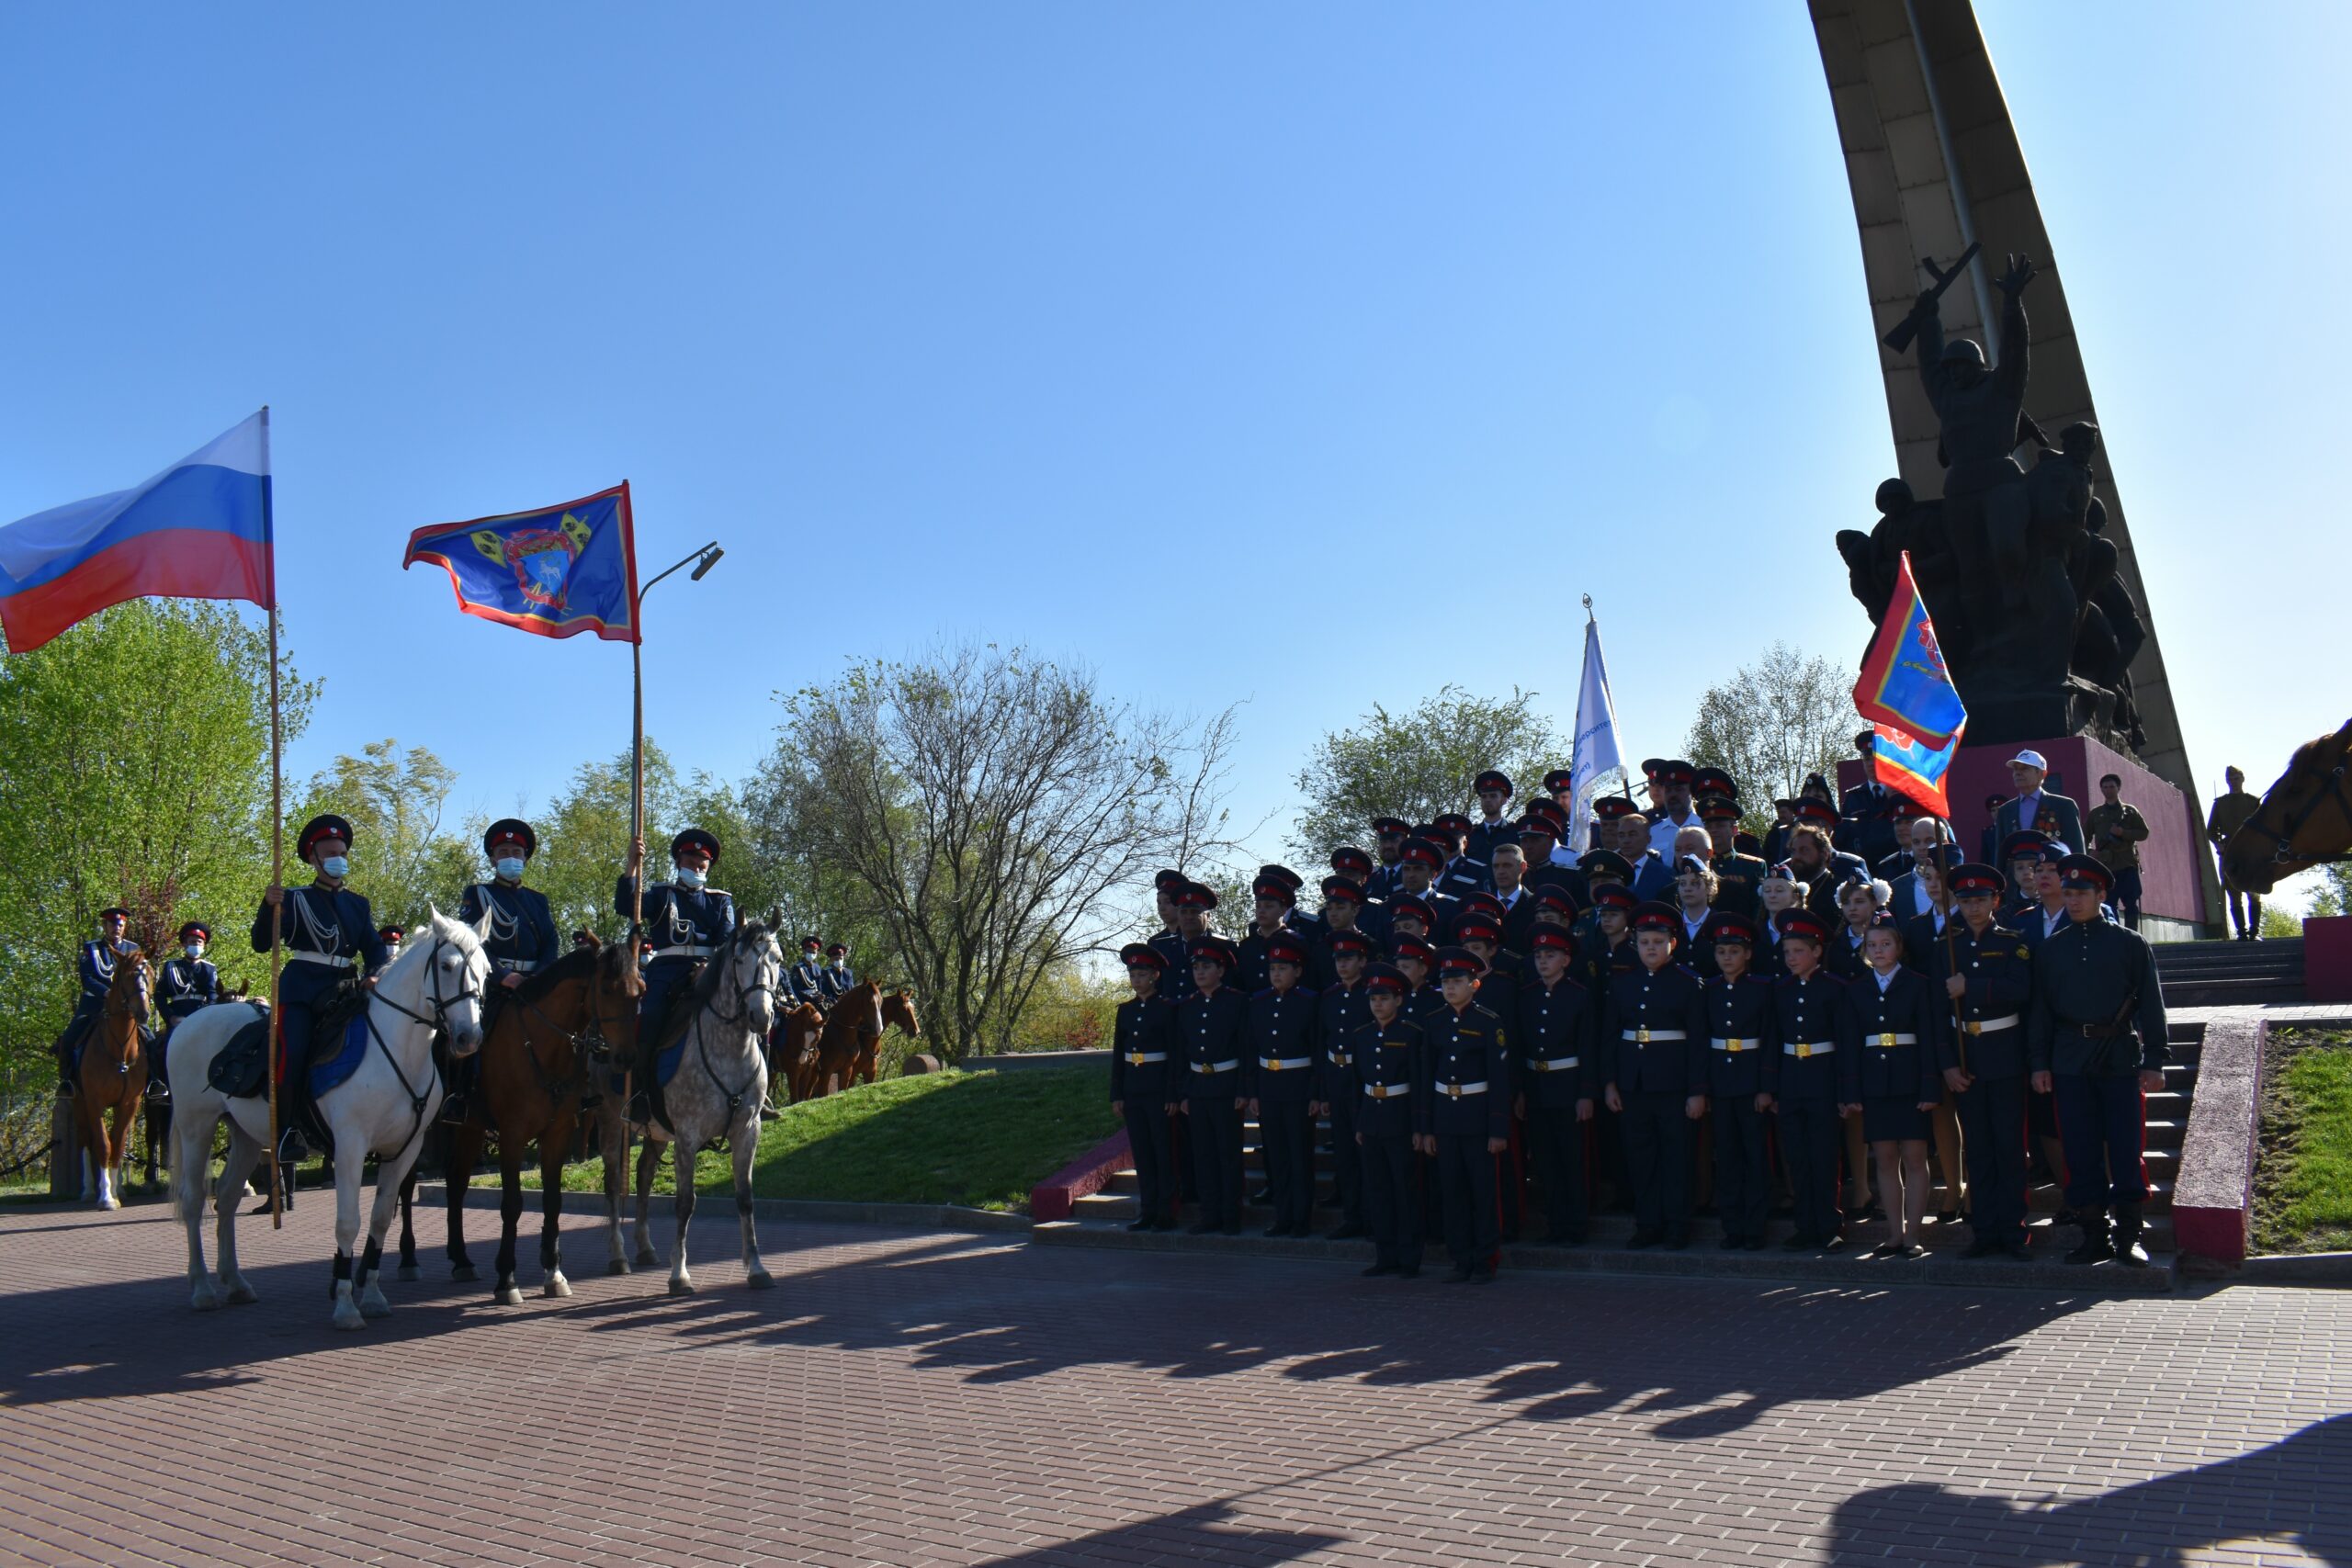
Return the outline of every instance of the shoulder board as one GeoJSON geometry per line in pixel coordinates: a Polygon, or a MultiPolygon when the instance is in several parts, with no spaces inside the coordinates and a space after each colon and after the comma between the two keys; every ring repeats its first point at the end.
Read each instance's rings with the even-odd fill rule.
{"type": "Polygon", "coordinates": [[[706,897],[727,899],[731,900],[731,894],[726,890],[706,886],[701,890],[706,897]]]}

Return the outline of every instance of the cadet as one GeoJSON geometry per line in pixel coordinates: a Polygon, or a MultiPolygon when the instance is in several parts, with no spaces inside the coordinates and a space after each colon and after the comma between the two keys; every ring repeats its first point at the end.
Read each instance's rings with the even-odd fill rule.
{"type": "Polygon", "coordinates": [[[1429,1015],[1444,1009],[1442,992],[1435,975],[1437,947],[1421,937],[1407,935],[1391,939],[1391,960],[1411,984],[1404,1005],[1407,1016],[1418,1022],[1427,1023],[1429,1015]]]}
{"type": "Polygon", "coordinates": [[[1717,914],[1713,933],[1716,976],[1702,984],[1710,1045],[1707,1087],[1711,1113],[1715,1199],[1724,1231],[1722,1249],[1761,1250],[1770,1202],[1770,1174],[1766,1114],[1771,1108],[1780,1056],[1772,986],[1748,971],[1758,936],[1754,923],[1742,914],[1717,914]]]}
{"type": "Polygon", "coordinates": [[[857,982],[847,962],[846,944],[837,942],[828,945],[826,952],[828,962],[819,974],[819,983],[828,1006],[854,987],[857,982]]]}
{"type": "Polygon", "coordinates": [[[1446,861],[1443,847],[1433,839],[1417,838],[1408,842],[1402,854],[1399,888],[1388,898],[1393,922],[1406,899],[1415,899],[1426,906],[1430,914],[1429,935],[1447,926],[1459,903],[1457,898],[1436,892],[1432,883],[1446,861]]]}
{"type": "Polygon", "coordinates": [[[1629,889],[1618,883],[1605,882],[1595,886],[1590,926],[1580,932],[1577,965],[1582,980],[1598,1002],[1615,976],[1635,972],[1640,966],[1637,948],[1632,940],[1631,918],[1638,904],[1629,889]]]}
{"type": "Polygon", "coordinates": [[[1116,1008],[1115,1043],[1111,1061],[1112,1112],[1125,1121],[1135,1159],[1139,1198],[1139,1217],[1127,1227],[1132,1231],[1173,1231],[1180,1187],[1174,1168],[1170,1116],[1180,1094],[1179,1073],[1182,1054],[1175,1050],[1177,1018],[1175,1006],[1156,993],[1168,960],[1159,949],[1147,942],[1127,944],[1121,952],[1133,996],[1116,1008]]]}
{"type": "MultiPolygon", "coordinates": [[[[671,881],[639,888],[644,846],[641,838],[632,843],[628,866],[616,883],[616,908],[621,918],[639,923],[653,944],[651,958],[642,971],[644,986],[639,1010],[639,1069],[636,1097],[645,1096],[673,996],[689,982],[704,961],[733,935],[737,915],[729,894],[707,886],[708,873],[720,852],[719,840],[703,829],[689,827],[674,836],[670,846],[674,869],[671,881]]],[[[816,940],[808,937],[803,943],[804,951],[816,940]]]]}
{"type": "MultiPolygon", "coordinates": [[[[1500,947],[1500,928],[1489,908],[1495,901],[1491,895],[1481,895],[1455,923],[1454,944],[1470,952],[1479,962],[1477,998],[1479,1004],[1516,1031],[1519,996],[1527,973],[1519,955],[1500,947]]],[[[1523,1217],[1524,1181],[1515,1113],[1507,1118],[1510,1149],[1497,1157],[1496,1186],[1499,1235],[1515,1243],[1520,1237],[1523,1217]]]]}
{"type": "Polygon", "coordinates": [[[1307,961],[1305,942],[1294,932],[1283,931],[1266,938],[1263,950],[1269,986],[1252,996],[1249,1004],[1247,1043],[1255,1064],[1255,1087],[1248,1108],[1256,1116],[1273,1215],[1267,1236],[1310,1236],[1316,1185],[1314,1107],[1317,1082],[1317,993],[1298,984],[1307,961]]]}
{"type": "Polygon", "coordinates": [[[1317,1039],[1320,1052],[1313,1112],[1329,1119],[1336,1192],[1342,1221],[1329,1239],[1349,1239],[1365,1235],[1362,1159],[1356,1137],[1359,1096],[1353,1073],[1355,1043],[1360,1030],[1370,1019],[1363,977],[1374,947],[1371,939],[1362,931],[1344,929],[1328,934],[1320,953],[1332,972],[1329,981],[1317,989],[1317,1039]]]}
{"type": "Polygon", "coordinates": [[[99,937],[84,944],[76,960],[79,988],[75,1010],[67,1027],[51,1048],[59,1060],[60,1084],[70,1091],[76,1089],[75,1075],[82,1042],[101,1013],[113,979],[119,957],[135,947],[125,939],[130,911],[119,906],[100,910],[98,918],[99,937]]]}
{"type": "Polygon", "coordinates": [[[1290,883],[1263,867],[1253,884],[1253,929],[1237,944],[1238,964],[1228,980],[1247,997],[1253,997],[1268,986],[1268,948],[1273,939],[1294,935],[1286,922],[1296,900],[1290,883]]]}
{"type": "Polygon", "coordinates": [[[1710,795],[1701,799],[1699,810],[1710,835],[1713,854],[1709,863],[1718,882],[1715,908],[1756,920],[1760,908],[1760,887],[1769,869],[1763,858],[1743,852],[1736,847],[1739,808],[1735,799],[1720,795],[1710,795]]]}
{"type": "Polygon", "coordinates": [[[1368,896],[1385,900],[1393,897],[1402,887],[1401,859],[1404,847],[1412,835],[1411,825],[1396,817],[1378,817],[1372,820],[1378,863],[1365,884],[1368,896]]]}
{"type": "Polygon", "coordinates": [[[1600,1052],[1591,993],[1571,975],[1574,942],[1567,930],[1548,924],[1536,927],[1531,936],[1534,978],[1521,991],[1513,1055],[1518,1072],[1515,1110],[1524,1118],[1547,1223],[1547,1244],[1576,1247],[1586,1241],[1589,1207],[1585,1168],[1584,1132],[1592,1120],[1600,1052]]]}
{"type": "MultiPolygon", "coordinates": [[[[469,884],[462,896],[458,919],[486,931],[482,948],[491,961],[492,981],[485,993],[482,1025],[485,1041],[508,992],[560,955],[559,941],[548,901],[542,892],[521,886],[528,860],[536,850],[536,833],[528,824],[513,818],[491,823],[481,840],[494,873],[492,882],[469,884]]],[[[457,1125],[466,1120],[469,1098],[479,1076],[480,1052],[447,1062],[448,1093],[440,1116],[445,1122],[457,1125]]]]}
{"type": "Polygon", "coordinates": [[[1510,776],[1498,770],[1488,769],[1478,773],[1472,787],[1479,805],[1482,818],[1469,828],[1464,853],[1466,859],[1483,867],[1491,866],[1493,850],[1505,843],[1516,843],[1518,836],[1516,826],[1505,813],[1515,790],[1510,776]]]}
{"type": "Polygon", "coordinates": [[[1169,940],[1153,939],[1170,963],[1162,976],[1160,993],[1174,1003],[1180,1003],[1193,992],[1193,945],[1210,936],[1206,914],[1217,907],[1217,895],[1204,885],[1187,881],[1175,890],[1174,898],[1177,923],[1175,934],[1169,940]]]}
{"type": "Polygon", "coordinates": [[[1224,983],[1238,961],[1234,946],[1218,936],[1203,936],[1191,945],[1193,992],[1178,1004],[1178,1029],[1186,1067],[1183,1108],[1201,1212],[1191,1234],[1239,1235],[1243,1177],[1241,1113],[1254,1082],[1254,1062],[1249,1058],[1249,1001],[1224,983]]]}
{"type": "Polygon", "coordinates": [[[323,813],[306,823],[297,840],[298,857],[314,868],[314,881],[305,887],[267,886],[250,934],[254,953],[267,954],[275,939],[283,945],[287,961],[279,980],[277,1026],[281,1053],[281,1084],[288,1098],[282,1114],[278,1164],[297,1162],[310,1148],[302,1129],[310,1114],[309,1066],[315,1010],[357,964],[364,982],[370,983],[389,961],[367,899],[346,887],[353,829],[341,817],[323,813]]]}
{"type": "Polygon", "coordinates": [[[1341,935],[1363,940],[1366,953],[1378,939],[1363,926],[1363,895],[1361,887],[1354,880],[1337,873],[1322,881],[1323,910],[1310,941],[1307,982],[1320,991],[1334,984],[1338,976],[1333,942],[1341,935]]]}
{"type": "Polygon", "coordinates": [[[1781,1156],[1787,1167],[1793,1201],[1793,1234],[1788,1250],[1836,1249],[1843,1245],[1838,1168],[1843,1123],[1838,1100],[1840,1062],[1857,1048],[1858,1038],[1845,995],[1847,987],[1822,965],[1822,953],[1831,932],[1826,922],[1810,910],[1793,907],[1779,917],[1785,976],[1774,985],[1774,1031],[1780,1042],[1777,1074],[1772,1088],[1781,1156]]]}
{"type": "Polygon", "coordinates": [[[1375,1263],[1363,1271],[1366,1277],[1419,1275],[1423,1247],[1419,1171],[1414,1159],[1429,1122],[1425,1039],[1420,1024],[1404,1016],[1402,1005],[1413,984],[1396,967],[1380,963],[1366,969],[1364,986],[1369,1021],[1359,1025],[1348,1043],[1352,1070],[1333,1081],[1335,1092],[1351,1081],[1358,1092],[1354,1140],[1361,1154],[1365,1222],[1375,1248],[1375,1263]]]}
{"type": "Polygon", "coordinates": [[[1672,962],[1682,919],[1671,907],[1651,901],[1634,909],[1632,924],[1639,969],[1611,977],[1602,998],[1602,1034],[1613,1057],[1606,1073],[1605,1100],[1622,1118],[1622,1133],[1635,1213],[1634,1247],[1687,1246],[1690,1209],[1690,1127],[1706,1113],[1707,1045],[1705,1009],[1697,976],[1672,962]]]}
{"type": "Polygon", "coordinates": [[[1444,1235],[1454,1266],[1451,1282],[1491,1281],[1499,1241],[1495,1156],[1507,1151],[1510,1102],[1509,1028],[1498,1014],[1476,1002],[1480,960],[1465,948],[1447,946],[1437,954],[1444,1006],[1425,1019],[1430,1109],[1423,1150],[1435,1156],[1444,1208],[1444,1235]]]}
{"type": "MultiPolygon", "coordinates": [[[[1385,938],[1388,915],[1385,902],[1369,891],[1374,869],[1372,857],[1362,849],[1351,845],[1344,845],[1333,851],[1329,862],[1334,875],[1352,883],[1357,889],[1356,901],[1359,907],[1355,923],[1376,941],[1385,938]]],[[[1329,877],[1321,884],[1328,900],[1329,894],[1329,877]]]]}
{"type": "MultiPolygon", "coordinates": [[[[187,1016],[223,998],[217,966],[204,956],[212,933],[205,923],[193,920],[184,923],[177,934],[183,945],[183,954],[164,963],[158,979],[155,1000],[163,1021],[163,1041],[167,1046],[169,1031],[187,1016]]],[[[167,1049],[158,1049],[152,1054],[148,1099],[168,1101],[167,1049]]],[[[159,1130],[156,1141],[161,1144],[164,1133],[159,1130]]]]}
{"type": "Polygon", "coordinates": [[[1487,886],[1485,862],[1472,859],[1467,852],[1467,841],[1475,824],[1464,813],[1449,812],[1437,815],[1425,831],[1445,852],[1446,861],[1435,881],[1441,892],[1458,898],[1469,892],[1485,890],[1487,886]]]}
{"type": "Polygon", "coordinates": [[[1875,1167],[1878,1193],[1886,1212],[1890,1235],[1871,1256],[1918,1258],[1927,1254],[1921,1236],[1928,1192],[1927,1153],[1930,1116],[1942,1091],[1939,1065],[1949,1047],[1950,1012],[1926,977],[1902,964],[1902,931],[1893,913],[1881,909],[1872,916],[1863,939],[1867,971],[1851,984],[1847,995],[1860,1048],[1840,1057],[1841,1110],[1859,1114],[1875,1167]]]}
{"type": "Polygon", "coordinates": [[[1942,1074],[1956,1098],[1967,1171],[1973,1238],[1965,1256],[1973,1259],[2001,1253],[2028,1259],[2026,1148],[2028,1133],[2025,1013],[2031,995],[2031,953],[2018,933],[1996,924],[1993,912],[2006,882],[1997,869],[1983,864],[1962,864],[1948,877],[1959,915],[1925,953],[1929,973],[1961,1013],[1942,1074]]]}
{"type": "Polygon", "coordinates": [[[824,1008],[828,1001],[821,980],[820,939],[813,934],[802,937],[800,958],[790,967],[786,978],[793,995],[799,1001],[824,1008]]]}
{"type": "Polygon", "coordinates": [[[2067,1167],[2066,1201],[2075,1210],[2084,1238],[2066,1261],[2091,1264],[2111,1256],[2134,1268],[2149,1261],[2140,1241],[2147,1189],[2143,1157],[2143,1094],[2162,1090],[2168,1045],[2165,1012],[2151,948],[2142,935],[2102,917],[2100,907],[2112,881],[2106,865],[2089,855],[2069,855],[2061,866],[2069,924],[2034,951],[2034,982],[2028,1049],[2035,1088],[2052,1092],[2067,1167]]]}

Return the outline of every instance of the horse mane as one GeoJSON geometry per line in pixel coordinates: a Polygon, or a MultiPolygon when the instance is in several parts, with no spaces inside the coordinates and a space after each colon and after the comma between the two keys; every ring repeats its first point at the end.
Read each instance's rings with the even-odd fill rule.
{"type": "Polygon", "coordinates": [[[726,942],[720,945],[704,964],[688,995],[680,1001],[673,1001],[662,1027],[660,1045],[664,1048],[682,1037],[694,1020],[713,1001],[730,967],[729,961],[736,953],[765,938],[769,932],[763,921],[752,920],[737,927],[726,942]]]}
{"type": "Polygon", "coordinates": [[[511,999],[518,1002],[536,1003],[543,999],[556,987],[577,979],[589,979],[596,973],[602,954],[602,949],[575,948],[561,957],[524,979],[514,989],[511,999]]]}

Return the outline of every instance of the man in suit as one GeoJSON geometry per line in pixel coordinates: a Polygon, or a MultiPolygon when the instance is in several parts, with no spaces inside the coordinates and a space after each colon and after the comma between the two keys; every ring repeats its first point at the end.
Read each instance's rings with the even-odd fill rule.
{"type": "Polygon", "coordinates": [[[2064,843],[2073,853],[2084,852],[2085,839],[2082,815],[2078,803],[2069,797],[2043,789],[2049,765],[2041,754],[2030,749],[2019,751],[2008,763],[2017,795],[2000,807],[1996,822],[1996,837],[2004,840],[2018,831],[2039,830],[2064,843]],[[2043,818],[2050,818],[2050,826],[2041,826],[2043,818]]]}

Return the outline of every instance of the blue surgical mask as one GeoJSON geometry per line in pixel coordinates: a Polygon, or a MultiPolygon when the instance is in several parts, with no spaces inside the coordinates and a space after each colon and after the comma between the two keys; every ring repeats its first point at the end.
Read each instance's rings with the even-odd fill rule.
{"type": "Polygon", "coordinates": [[[679,885],[688,888],[699,888],[707,882],[707,873],[703,870],[680,864],[675,870],[675,880],[679,885]]]}
{"type": "Polygon", "coordinates": [[[500,858],[494,863],[495,874],[502,879],[512,882],[519,882],[523,877],[526,863],[522,857],[510,857],[500,858]]]}
{"type": "Polygon", "coordinates": [[[199,942],[186,944],[184,951],[187,957],[192,961],[200,959],[206,950],[205,944],[199,942]]]}
{"type": "Polygon", "coordinates": [[[336,855],[323,858],[319,863],[319,871],[326,876],[340,879],[346,875],[349,868],[347,856],[336,855]]]}

